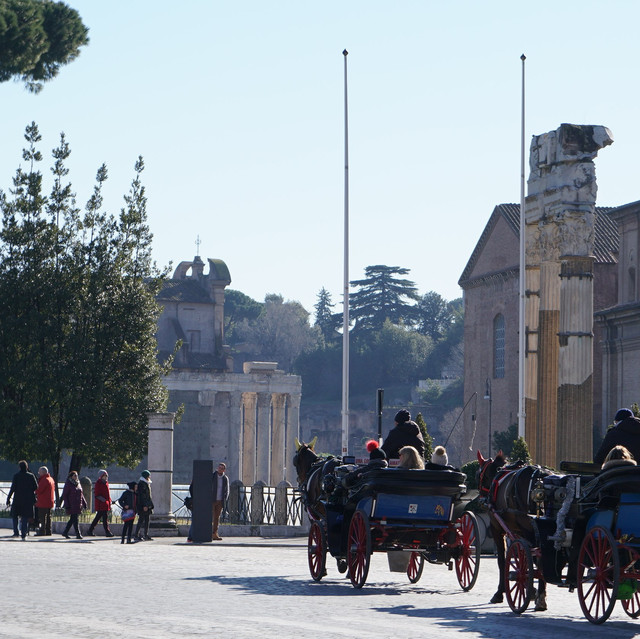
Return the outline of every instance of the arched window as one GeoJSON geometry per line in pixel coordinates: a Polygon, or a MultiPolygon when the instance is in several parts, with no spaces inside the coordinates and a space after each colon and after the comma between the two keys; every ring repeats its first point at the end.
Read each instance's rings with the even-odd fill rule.
{"type": "Polygon", "coordinates": [[[493,327],[493,349],[494,363],[493,378],[504,378],[505,368],[505,323],[503,314],[499,314],[494,318],[493,327]]]}

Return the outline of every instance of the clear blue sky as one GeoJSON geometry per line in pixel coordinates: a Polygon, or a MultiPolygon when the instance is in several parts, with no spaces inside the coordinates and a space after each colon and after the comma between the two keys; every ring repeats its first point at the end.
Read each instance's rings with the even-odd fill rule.
{"type": "Polygon", "coordinates": [[[527,107],[526,138],[557,128],[563,122],[606,125],[616,141],[596,159],[600,205],[617,205],[640,199],[636,148],[640,143],[638,84],[640,3],[630,0],[605,3],[585,0],[525,2],[328,0],[324,2],[241,0],[230,1],[68,0],[90,29],[91,44],[38,95],[28,94],[18,82],[0,84],[0,188],[7,189],[20,160],[25,125],[35,119],[43,136],[43,152],[54,147],[62,130],[72,146],[71,180],[82,204],[90,194],[97,168],[105,161],[110,171],[106,208],[117,212],[130,183],[137,155],[143,155],[155,258],[160,266],[193,258],[199,234],[201,256],[224,259],[230,270],[233,287],[261,301],[268,292],[300,301],[310,312],[323,285],[341,302],[343,270],[343,48],[349,49],[351,279],[360,279],[367,264],[406,266],[421,293],[434,290],[449,300],[462,295],[456,283],[495,204],[520,201],[520,54],[526,53],[527,107]]]}

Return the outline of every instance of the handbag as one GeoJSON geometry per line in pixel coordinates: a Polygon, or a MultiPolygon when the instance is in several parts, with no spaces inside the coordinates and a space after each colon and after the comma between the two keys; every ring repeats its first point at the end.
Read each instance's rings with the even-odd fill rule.
{"type": "Polygon", "coordinates": [[[191,496],[187,496],[186,498],[185,496],[184,503],[185,506],[190,512],[193,508],[193,499],[191,496]]]}
{"type": "Polygon", "coordinates": [[[135,511],[131,509],[127,509],[122,511],[121,516],[122,521],[129,521],[134,519],[135,517],[135,511]]]}

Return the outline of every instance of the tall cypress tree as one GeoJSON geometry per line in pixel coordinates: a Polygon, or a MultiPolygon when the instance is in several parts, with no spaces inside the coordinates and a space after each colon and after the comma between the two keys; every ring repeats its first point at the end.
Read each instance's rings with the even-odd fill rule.
{"type": "Polygon", "coordinates": [[[144,167],[141,159],[136,162],[135,177],[118,218],[103,212],[101,190],[108,173],[103,165],[98,171],[95,189],[82,215],[76,206],[65,163],[71,151],[63,135],[53,154],[53,186],[48,197],[43,195],[42,176],[36,169],[42,157],[37,148],[40,137],[35,123],[26,129],[27,148],[22,156],[29,162],[29,170],[18,169],[10,195],[0,193],[3,226],[0,232],[0,296],[5,302],[0,309],[0,440],[5,458],[25,457],[50,461],[57,478],[63,451],[73,452],[75,459],[97,466],[115,462],[133,466],[145,452],[147,439],[147,412],[165,409],[168,395],[161,379],[167,367],[157,362],[156,323],[161,309],[154,299],[165,273],[159,273],[151,259],[151,237],[146,218],[146,198],[140,177],[144,167]]]}

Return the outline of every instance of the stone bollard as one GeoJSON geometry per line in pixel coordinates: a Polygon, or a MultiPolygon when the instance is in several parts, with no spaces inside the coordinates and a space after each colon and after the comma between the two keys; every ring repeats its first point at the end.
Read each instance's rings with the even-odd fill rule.
{"type": "Polygon", "coordinates": [[[244,486],[242,482],[238,480],[234,480],[230,485],[230,490],[228,500],[228,508],[229,522],[232,524],[238,524],[243,523],[243,519],[240,506],[241,500],[242,489],[244,486]]]}
{"type": "Polygon", "coordinates": [[[87,503],[87,509],[90,513],[92,511],[93,501],[93,486],[92,481],[89,477],[85,476],[80,479],[80,483],[85,499],[87,503]]]}
{"type": "Polygon", "coordinates": [[[262,481],[258,481],[251,487],[251,525],[259,525],[263,524],[264,500],[264,487],[267,485],[262,481]]]}
{"type": "Polygon", "coordinates": [[[275,503],[275,525],[287,525],[288,521],[288,501],[287,499],[288,489],[292,486],[287,480],[283,480],[276,486],[275,503]]]}

